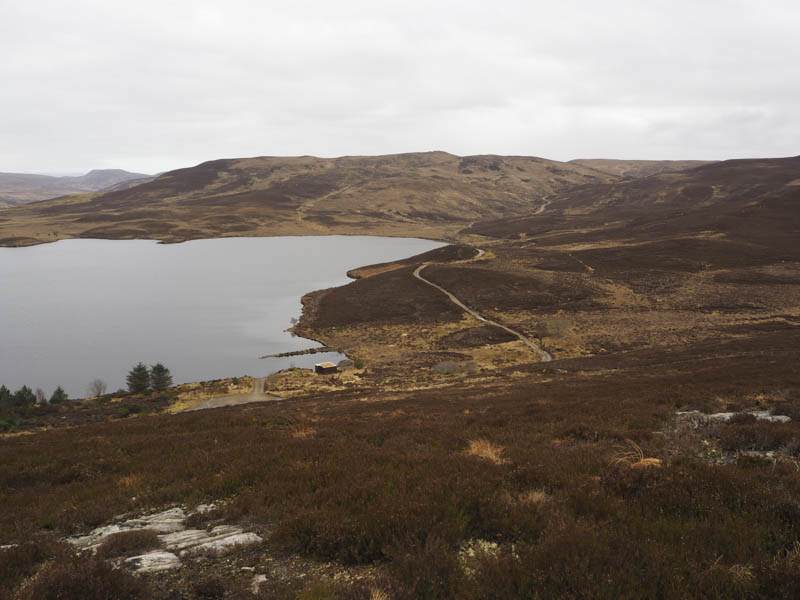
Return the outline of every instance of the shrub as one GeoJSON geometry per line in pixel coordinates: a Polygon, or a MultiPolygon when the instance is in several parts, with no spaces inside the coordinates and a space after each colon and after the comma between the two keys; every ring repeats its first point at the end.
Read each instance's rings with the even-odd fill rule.
{"type": "Polygon", "coordinates": [[[0,597],[9,597],[13,588],[26,578],[32,576],[42,563],[53,558],[70,552],[71,548],[64,543],[52,537],[39,537],[34,539],[0,551],[0,597]]]}
{"type": "Polygon", "coordinates": [[[554,317],[538,323],[535,329],[536,335],[541,338],[544,337],[561,338],[569,331],[569,323],[566,318],[554,317]]]}
{"type": "Polygon", "coordinates": [[[193,590],[194,597],[198,600],[224,600],[227,588],[226,582],[220,575],[209,575],[198,582],[194,585],[193,590]]]}
{"type": "Polygon", "coordinates": [[[766,451],[788,448],[796,452],[800,444],[796,430],[797,424],[789,423],[774,423],[766,421],[759,421],[742,418],[736,421],[732,420],[719,428],[719,442],[721,447],[727,451],[755,450],[766,451]]]}
{"type": "Polygon", "coordinates": [[[354,363],[354,367],[357,369],[361,369],[364,367],[364,363],[362,359],[358,358],[360,359],[355,359],[354,363]]]}
{"type": "Polygon", "coordinates": [[[71,555],[59,558],[45,566],[27,587],[23,589],[20,595],[21,600],[135,600],[152,598],[145,583],[129,572],[115,568],[105,560],[95,557],[71,555]]]}
{"type": "Polygon", "coordinates": [[[431,535],[422,543],[412,541],[396,542],[388,551],[390,558],[389,571],[400,585],[402,591],[395,600],[429,600],[453,597],[461,574],[457,557],[453,549],[442,538],[431,535]]]}
{"type": "Polygon", "coordinates": [[[188,516],[184,522],[187,527],[191,529],[199,529],[206,528],[210,522],[221,518],[222,512],[217,508],[203,512],[195,512],[188,516]]]}
{"type": "Polygon", "coordinates": [[[314,582],[307,587],[297,596],[298,600],[338,600],[340,597],[338,586],[332,583],[324,582],[314,582]]]}
{"type": "Polygon", "coordinates": [[[108,536],[97,549],[96,555],[101,558],[112,558],[137,555],[149,550],[163,547],[163,543],[158,536],[156,531],[149,529],[125,531],[108,536]]]}
{"type": "Polygon", "coordinates": [[[444,375],[451,375],[459,373],[461,370],[460,366],[456,363],[452,361],[441,361],[435,365],[432,369],[434,373],[444,375]]]}
{"type": "Polygon", "coordinates": [[[122,418],[128,417],[133,414],[138,414],[143,412],[143,407],[138,404],[129,402],[121,406],[118,410],[118,415],[122,418]]]}

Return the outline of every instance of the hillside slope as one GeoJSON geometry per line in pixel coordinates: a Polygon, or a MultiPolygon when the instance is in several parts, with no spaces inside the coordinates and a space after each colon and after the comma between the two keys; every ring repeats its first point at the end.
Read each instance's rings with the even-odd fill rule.
{"type": "Polygon", "coordinates": [[[126,182],[145,181],[151,176],[143,174],[130,172],[118,169],[98,169],[81,176],[69,176],[57,177],[44,175],[13,173],[0,173],[0,208],[4,205],[22,205],[32,202],[54,198],[65,195],[99,191],[126,182]]]}
{"type": "Polygon", "coordinates": [[[714,163],[715,161],[689,160],[630,160],[608,159],[573,159],[569,163],[595,169],[606,173],[625,178],[638,178],[668,172],[683,171],[714,163]]]}
{"type": "MultiPolygon", "coordinates": [[[[752,258],[758,249],[766,260],[795,260],[800,250],[800,157],[776,159],[731,160],[707,165],[688,171],[662,174],[628,181],[580,187],[555,196],[545,213],[476,224],[468,231],[492,237],[535,240],[536,245],[558,247],[572,245],[574,249],[586,249],[595,246],[642,244],[641,249],[658,244],[676,244],[678,239],[703,239],[703,249],[697,252],[696,260],[723,259],[725,255],[732,256],[731,244],[747,245],[746,254],[752,258]]],[[[679,254],[686,255],[689,249],[683,246],[679,254]]]]}
{"type": "Polygon", "coordinates": [[[475,221],[525,213],[541,205],[543,197],[580,185],[611,182],[618,178],[585,167],[532,157],[471,156],[463,157],[437,152],[368,157],[318,158],[313,157],[221,159],[164,174],[152,181],[127,190],[58,199],[0,213],[0,245],[22,245],[70,237],[119,238],[153,238],[171,241],[232,235],[362,234],[449,236],[475,221]]]}

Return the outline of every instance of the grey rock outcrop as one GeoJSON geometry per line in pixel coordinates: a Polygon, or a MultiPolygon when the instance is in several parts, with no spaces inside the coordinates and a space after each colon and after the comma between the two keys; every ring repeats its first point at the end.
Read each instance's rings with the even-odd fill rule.
{"type": "MultiPolygon", "coordinates": [[[[82,551],[93,551],[109,536],[125,531],[148,530],[156,531],[166,550],[156,550],[125,559],[121,564],[135,572],[150,572],[161,571],[181,567],[180,557],[188,557],[198,554],[221,554],[230,551],[239,546],[251,545],[263,542],[261,536],[232,525],[219,525],[209,530],[187,529],[185,522],[187,515],[182,508],[173,508],[161,512],[94,529],[86,535],[67,538],[68,541],[82,551]]],[[[206,514],[217,508],[212,504],[198,506],[192,513],[206,514]]]]}
{"type": "Polygon", "coordinates": [[[141,573],[162,571],[180,567],[181,563],[177,555],[171,552],[161,551],[154,551],[141,555],[132,557],[127,559],[123,562],[124,566],[133,571],[141,573]]]}

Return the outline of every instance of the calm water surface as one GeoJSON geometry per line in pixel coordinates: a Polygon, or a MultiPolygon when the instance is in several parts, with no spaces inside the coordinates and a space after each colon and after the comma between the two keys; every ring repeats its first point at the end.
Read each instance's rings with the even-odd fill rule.
{"type": "Polygon", "coordinates": [[[125,375],[138,360],[150,364],[161,362],[170,368],[176,383],[245,375],[262,376],[291,365],[307,366],[330,357],[326,354],[259,360],[261,355],[302,349],[319,345],[284,332],[301,312],[300,298],[305,292],[345,284],[347,269],[408,257],[443,245],[429,240],[373,237],[327,236],[319,237],[224,238],[165,245],[152,241],[67,240],[26,248],[0,248],[0,383],[16,391],[20,386],[41,387],[47,395],[59,384],[73,397],[85,397],[88,384],[97,377],[107,381],[109,392],[125,386],[125,375]]]}

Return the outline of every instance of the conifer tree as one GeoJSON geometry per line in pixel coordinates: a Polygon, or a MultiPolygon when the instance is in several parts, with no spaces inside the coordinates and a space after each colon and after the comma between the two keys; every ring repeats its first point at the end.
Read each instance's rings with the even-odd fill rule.
{"type": "Polygon", "coordinates": [[[12,404],[13,395],[9,389],[4,385],[0,385],[0,406],[12,404]]]}
{"type": "Polygon", "coordinates": [[[51,404],[59,404],[67,400],[68,396],[61,386],[58,386],[50,397],[49,402],[51,404]]]}
{"type": "Polygon", "coordinates": [[[36,397],[33,391],[27,386],[23,385],[14,395],[14,403],[16,406],[33,405],[36,401],[36,397]]]}
{"type": "Polygon", "coordinates": [[[141,361],[138,364],[134,366],[128,374],[126,380],[130,393],[145,393],[150,387],[150,375],[146,366],[141,361]]]}
{"type": "Polygon", "coordinates": [[[158,391],[164,391],[173,384],[172,376],[168,368],[166,368],[162,363],[158,363],[152,366],[150,372],[150,384],[153,390],[158,391]]]}

